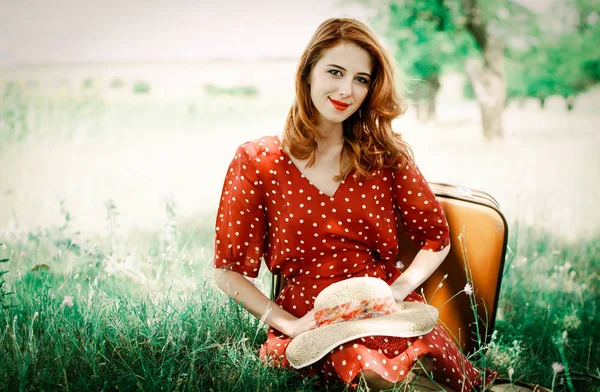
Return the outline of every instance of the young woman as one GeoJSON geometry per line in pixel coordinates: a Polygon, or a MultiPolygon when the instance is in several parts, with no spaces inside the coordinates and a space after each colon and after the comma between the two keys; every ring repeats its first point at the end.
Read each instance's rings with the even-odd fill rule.
{"type": "MultiPolygon", "coordinates": [[[[214,276],[220,288],[254,315],[270,326],[267,340],[259,351],[262,359],[280,366],[290,366],[285,355],[287,345],[296,336],[316,327],[313,307],[316,296],[331,284],[348,278],[369,276],[382,279],[391,287],[395,301],[425,301],[415,290],[436,270],[450,250],[449,230],[443,209],[413,160],[410,148],[392,129],[391,122],[405,112],[406,106],[396,92],[392,60],[371,30],[362,23],[352,19],[329,19],[319,26],[301,57],[296,76],[296,98],[290,110],[282,133],[245,143],[238,148],[226,175],[216,222],[214,276]],[[392,262],[398,250],[395,212],[398,208],[408,235],[421,249],[408,269],[401,273],[392,262]],[[262,257],[271,272],[283,274],[288,283],[273,303],[245,278],[257,276],[262,257]]],[[[496,372],[478,370],[466,359],[441,327],[436,326],[429,334],[412,338],[373,337],[342,344],[325,358],[299,371],[356,386],[362,376],[373,389],[389,388],[408,376],[416,363],[432,372],[435,380],[449,390],[468,391],[498,377],[496,372]]]]}

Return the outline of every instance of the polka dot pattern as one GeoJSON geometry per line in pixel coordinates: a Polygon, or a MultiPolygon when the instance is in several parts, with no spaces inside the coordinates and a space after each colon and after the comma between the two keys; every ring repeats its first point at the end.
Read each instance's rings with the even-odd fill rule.
{"type": "MultiPolygon", "coordinates": [[[[393,263],[398,251],[396,210],[400,214],[406,235],[422,249],[436,252],[444,249],[450,243],[448,226],[442,207],[416,165],[410,162],[373,172],[371,178],[359,179],[351,173],[341,182],[333,195],[324,194],[300,171],[281,148],[277,137],[273,136],[245,143],[238,148],[226,174],[216,220],[214,267],[231,269],[249,277],[257,277],[262,257],[269,271],[284,275],[288,283],[275,302],[296,317],[301,317],[313,308],[315,298],[321,290],[335,282],[352,277],[368,276],[377,277],[391,284],[401,273],[393,263]]],[[[336,379],[352,385],[361,370],[367,368],[375,371],[389,381],[402,380],[410,370],[418,356],[429,354],[436,362],[435,374],[441,380],[450,379],[449,384],[460,390],[465,379],[471,385],[483,377],[457,349],[439,325],[431,333],[408,341],[381,340],[387,337],[362,338],[339,346],[319,362],[299,371],[312,375],[319,374],[326,380],[336,379]]],[[[285,351],[291,339],[274,329],[270,329],[267,340],[260,350],[260,357],[276,366],[290,366],[285,357],[285,351]]],[[[424,302],[417,293],[412,293],[406,300],[424,302]]]]}

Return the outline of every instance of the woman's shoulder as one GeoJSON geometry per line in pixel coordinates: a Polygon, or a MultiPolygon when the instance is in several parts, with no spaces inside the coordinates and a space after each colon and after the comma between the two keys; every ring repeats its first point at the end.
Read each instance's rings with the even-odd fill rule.
{"type": "Polygon", "coordinates": [[[269,160],[270,157],[277,156],[281,156],[280,143],[278,136],[272,135],[269,135],[246,141],[239,145],[236,150],[236,157],[234,158],[245,160],[252,160],[259,162],[263,159],[269,160]]]}

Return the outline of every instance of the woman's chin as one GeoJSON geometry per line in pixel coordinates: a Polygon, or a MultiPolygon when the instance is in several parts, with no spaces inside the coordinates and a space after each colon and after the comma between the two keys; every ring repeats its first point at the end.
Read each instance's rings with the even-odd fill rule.
{"type": "Polygon", "coordinates": [[[345,113],[342,115],[340,114],[336,116],[336,115],[321,116],[321,124],[326,125],[324,124],[331,125],[339,125],[346,121],[350,116],[345,113]]]}

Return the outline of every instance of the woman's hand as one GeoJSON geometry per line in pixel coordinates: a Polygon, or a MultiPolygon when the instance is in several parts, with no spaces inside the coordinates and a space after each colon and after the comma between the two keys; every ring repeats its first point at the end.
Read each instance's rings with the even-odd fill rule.
{"type": "Polygon", "coordinates": [[[314,317],[315,310],[313,309],[306,314],[302,317],[290,322],[287,333],[286,334],[291,337],[294,338],[302,333],[310,330],[315,328],[317,324],[314,317]]]}
{"type": "Polygon", "coordinates": [[[404,300],[408,295],[424,283],[435,271],[447,256],[450,250],[450,244],[440,251],[434,252],[423,249],[419,251],[410,265],[390,286],[392,289],[394,298],[398,301],[404,300]]]}

